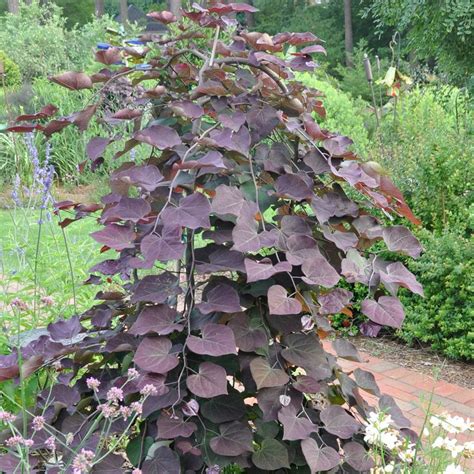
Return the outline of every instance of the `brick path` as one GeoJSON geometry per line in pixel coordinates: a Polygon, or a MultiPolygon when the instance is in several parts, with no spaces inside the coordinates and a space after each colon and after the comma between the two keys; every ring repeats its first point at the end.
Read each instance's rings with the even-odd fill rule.
{"type": "MultiPolygon", "coordinates": [[[[402,367],[392,362],[385,361],[360,350],[359,352],[364,362],[359,363],[338,358],[338,363],[345,372],[360,368],[372,372],[382,393],[393,397],[404,414],[412,422],[412,429],[419,434],[424,422],[427,404],[432,396],[430,412],[435,413],[448,412],[451,416],[458,415],[472,420],[474,416],[474,389],[469,389],[434,378],[422,373],[402,367]]],[[[474,459],[466,459],[464,463],[464,472],[474,473],[474,459]]],[[[362,391],[364,399],[372,406],[378,406],[376,397],[362,391]]],[[[472,435],[464,433],[456,435],[456,439],[460,442],[472,441],[472,435]]],[[[326,340],[322,342],[326,351],[336,354],[330,342],[326,340]]]]}
{"type": "MultiPolygon", "coordinates": [[[[474,418],[474,389],[466,388],[440,380],[436,380],[432,377],[397,365],[372,356],[365,352],[360,351],[361,357],[366,361],[361,363],[338,359],[339,364],[346,372],[358,368],[372,372],[382,393],[392,396],[412,424],[415,431],[419,431],[423,424],[425,413],[423,409],[427,404],[433,392],[431,411],[437,413],[448,412],[452,415],[474,418]]],[[[363,397],[371,404],[375,404],[376,398],[364,391],[363,397]]],[[[334,353],[330,341],[324,341],[323,345],[327,351],[334,353]]]]}
{"type": "MultiPolygon", "coordinates": [[[[433,392],[431,411],[438,413],[446,411],[453,415],[474,418],[474,390],[440,380],[435,380],[435,378],[400,366],[391,362],[384,361],[365,352],[358,351],[365,362],[354,362],[338,358],[338,363],[346,372],[359,368],[372,372],[382,393],[392,396],[405,415],[412,423],[415,431],[422,427],[425,413],[423,409],[427,404],[433,392]]],[[[370,404],[375,403],[376,398],[364,391],[364,397],[370,404]]],[[[323,341],[324,348],[334,354],[330,341],[323,341]]]]}

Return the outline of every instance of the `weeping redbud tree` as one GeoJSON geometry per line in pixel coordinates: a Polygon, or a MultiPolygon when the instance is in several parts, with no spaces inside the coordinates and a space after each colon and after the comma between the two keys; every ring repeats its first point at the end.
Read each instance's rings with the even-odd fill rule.
{"type": "Polygon", "coordinates": [[[388,250],[417,257],[422,247],[408,229],[399,225],[385,227],[377,216],[399,215],[417,223],[399,191],[375,163],[361,161],[351,150],[351,139],[318,127],[318,119],[325,116],[322,94],[295,81],[294,71],[312,71],[316,66],[312,56],[326,53],[319,39],[310,33],[280,33],[274,36],[241,30],[236,21],[236,14],[255,11],[250,5],[217,3],[206,9],[195,5],[180,25],[169,11],[150,15],[179,33],[160,36],[146,34],[126,47],[102,47],[95,58],[106,67],[92,75],[69,71],[51,80],[72,90],[97,89],[89,106],[73,115],[52,119],[57,110],[52,105],[10,127],[13,132],[37,131],[48,137],[73,124],[84,131],[91,120],[98,120],[108,133],[92,139],[87,146],[88,163],[94,170],[105,164],[110,168],[110,191],[98,204],[57,203],[63,226],[92,215],[104,228],[92,234],[107,258],[90,270],[89,284],[104,285],[97,295],[98,304],[81,315],[53,323],[19,351],[0,359],[0,378],[17,378],[21,358],[23,376],[53,366],[60,371],[55,384],[40,394],[37,406],[49,431],[28,429],[34,444],[27,452],[37,467],[51,460],[47,434],[55,433],[62,466],[72,466],[80,454],[98,472],[140,469],[144,473],[217,472],[232,464],[248,472],[317,472],[343,468],[348,471],[368,471],[373,465],[363,440],[363,420],[373,408],[364,399],[364,391],[379,398],[378,409],[389,411],[398,429],[410,435],[409,424],[390,397],[381,395],[372,375],[364,369],[345,374],[321,342],[329,336],[337,357],[361,361],[356,348],[347,340],[334,338],[328,316],[350,310],[352,295],[346,282],[367,285],[367,295],[360,308],[373,332],[384,325],[399,328],[405,315],[396,294],[400,286],[421,294],[421,286],[401,262],[392,263],[369,251],[376,242],[388,250]],[[103,102],[120,84],[129,91],[126,108],[111,111],[103,102]],[[146,157],[130,159],[136,148],[149,150],[146,157]],[[103,158],[116,146],[114,158],[103,158]]]}

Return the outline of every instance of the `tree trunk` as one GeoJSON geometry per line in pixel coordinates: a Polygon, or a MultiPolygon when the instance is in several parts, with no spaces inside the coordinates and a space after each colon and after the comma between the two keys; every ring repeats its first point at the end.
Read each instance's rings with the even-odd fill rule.
{"type": "Polygon", "coordinates": [[[182,1],[180,0],[169,0],[169,8],[172,13],[178,18],[181,18],[181,13],[182,1]]]}
{"type": "Polygon", "coordinates": [[[104,15],[105,11],[104,0],[95,0],[95,13],[96,17],[100,17],[104,15]]]}
{"type": "Polygon", "coordinates": [[[19,0],[8,0],[8,11],[13,14],[18,14],[19,12],[19,0]]]}
{"type": "Polygon", "coordinates": [[[125,26],[128,22],[128,1],[126,0],[120,0],[120,13],[122,24],[123,25],[125,26]]]}
{"type": "MultiPolygon", "coordinates": [[[[255,20],[254,13],[246,13],[245,15],[246,21],[246,25],[249,30],[253,28],[255,25],[255,20]]],[[[245,2],[254,7],[254,1],[252,0],[247,0],[247,2],[245,2]]]]}
{"type": "Polygon", "coordinates": [[[344,0],[344,11],[345,33],[345,44],[346,66],[349,67],[353,67],[352,55],[353,53],[353,40],[352,21],[352,17],[351,0],[344,0]]]}

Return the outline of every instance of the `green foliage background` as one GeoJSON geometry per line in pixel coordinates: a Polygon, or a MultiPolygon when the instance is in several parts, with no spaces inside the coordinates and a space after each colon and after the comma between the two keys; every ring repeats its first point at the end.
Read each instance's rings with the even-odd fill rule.
{"type": "Polygon", "coordinates": [[[4,51],[0,50],[0,61],[3,66],[4,79],[0,86],[3,86],[3,81],[6,86],[16,86],[21,84],[21,74],[20,69],[16,63],[8,56],[6,55],[4,51]]]}

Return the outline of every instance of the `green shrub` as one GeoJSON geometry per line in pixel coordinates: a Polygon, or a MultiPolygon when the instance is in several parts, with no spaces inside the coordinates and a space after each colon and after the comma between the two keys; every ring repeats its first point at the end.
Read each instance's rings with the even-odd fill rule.
{"type": "Polygon", "coordinates": [[[315,88],[325,94],[323,100],[326,110],[326,117],[322,121],[318,116],[318,121],[321,127],[337,131],[354,139],[356,150],[360,153],[365,155],[368,150],[369,142],[368,133],[364,125],[364,118],[362,112],[366,106],[362,101],[353,99],[347,94],[340,90],[329,82],[328,79],[324,80],[320,79],[317,75],[309,73],[304,73],[297,76],[306,86],[315,88]]]}
{"type": "MultiPolygon", "coordinates": [[[[397,107],[395,120],[390,116],[385,119],[383,125],[383,139],[385,154],[382,160],[417,216],[421,219],[424,228],[437,232],[449,229],[468,235],[474,227],[473,217],[474,197],[472,190],[472,178],[474,143],[472,136],[467,131],[463,130],[449,106],[443,107],[432,90],[419,88],[412,91],[401,98],[397,107]]],[[[374,160],[380,156],[380,147],[373,147],[374,160]]]]}
{"type": "Polygon", "coordinates": [[[66,25],[69,29],[77,25],[83,25],[89,22],[94,14],[94,0],[55,0],[55,3],[63,9],[63,13],[66,18],[66,25]]]}
{"type": "MultiPolygon", "coordinates": [[[[361,40],[354,49],[353,60],[353,68],[347,68],[341,64],[337,66],[336,71],[339,81],[340,88],[345,92],[356,98],[360,98],[372,104],[373,100],[370,86],[367,80],[364,65],[364,55],[367,54],[371,62],[374,81],[384,77],[389,66],[389,62],[385,58],[381,58],[380,71],[378,71],[374,53],[368,46],[366,40],[361,40]]],[[[384,88],[374,83],[373,86],[378,107],[381,100],[383,104],[388,100],[384,88]]]]}
{"type": "MultiPolygon", "coordinates": [[[[10,57],[6,55],[4,51],[0,50],[0,61],[3,65],[4,75],[4,82],[6,86],[15,86],[21,84],[21,75],[20,70],[18,66],[10,57]]],[[[0,81],[0,87],[4,84],[0,81]]]]}
{"type": "Polygon", "coordinates": [[[7,54],[15,59],[20,68],[24,80],[28,81],[35,77],[54,73],[64,69],[68,66],[68,56],[67,51],[69,47],[65,33],[65,19],[61,14],[61,9],[50,1],[45,5],[40,5],[38,1],[34,0],[31,6],[22,5],[18,15],[5,15],[0,22],[0,43],[7,54]]]}
{"type": "Polygon", "coordinates": [[[454,233],[448,232],[436,236],[424,230],[419,236],[425,248],[425,252],[419,260],[407,262],[410,270],[416,274],[418,279],[424,288],[425,298],[408,295],[402,298],[405,307],[406,317],[400,336],[407,342],[412,343],[418,340],[428,344],[433,348],[452,358],[462,358],[474,360],[474,307],[472,303],[474,295],[474,289],[472,279],[474,272],[474,247],[470,241],[454,233]]]}
{"type": "Polygon", "coordinates": [[[92,57],[91,48],[98,42],[104,40],[106,27],[116,23],[106,16],[100,19],[94,19],[88,24],[68,30],[66,26],[67,18],[63,15],[61,7],[51,2],[40,5],[39,0],[33,0],[31,5],[22,4],[19,15],[5,15],[0,18],[0,44],[7,55],[14,58],[20,69],[24,82],[31,82],[34,78],[52,75],[70,69],[87,69],[92,57]]]}

